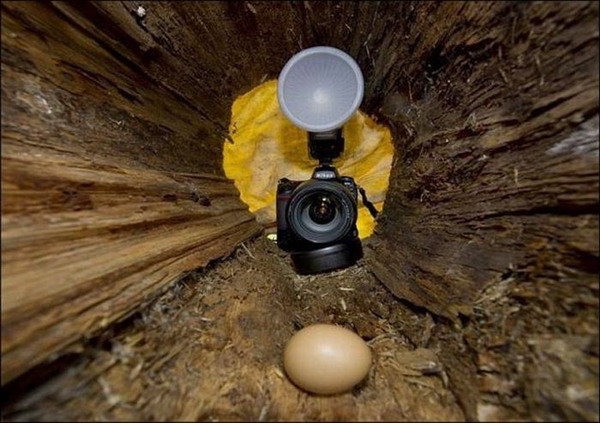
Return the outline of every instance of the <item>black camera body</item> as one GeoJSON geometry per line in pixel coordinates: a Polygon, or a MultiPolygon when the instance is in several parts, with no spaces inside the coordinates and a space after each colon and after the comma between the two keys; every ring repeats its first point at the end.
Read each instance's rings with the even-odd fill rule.
{"type": "Polygon", "coordinates": [[[331,133],[331,137],[323,139],[321,132],[318,137],[309,132],[309,143],[318,143],[318,150],[315,144],[310,144],[311,155],[318,155],[321,163],[314,170],[310,179],[305,181],[296,181],[283,178],[278,181],[276,196],[277,242],[281,249],[290,253],[297,271],[302,274],[319,273],[352,265],[363,256],[362,246],[358,234],[356,223],[358,215],[358,187],[353,178],[339,175],[337,169],[328,163],[343,150],[343,140],[340,130],[331,133]]]}

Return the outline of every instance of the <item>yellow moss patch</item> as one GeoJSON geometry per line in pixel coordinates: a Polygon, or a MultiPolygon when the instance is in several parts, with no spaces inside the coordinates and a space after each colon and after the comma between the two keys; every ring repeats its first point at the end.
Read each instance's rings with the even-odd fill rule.
{"type": "MultiPolygon", "coordinates": [[[[233,180],[241,194],[241,198],[255,215],[260,223],[266,226],[275,223],[275,202],[277,182],[282,176],[294,180],[305,180],[310,178],[317,162],[309,156],[306,132],[294,126],[280,111],[277,100],[277,80],[268,81],[236,99],[232,107],[232,116],[229,131],[234,143],[225,140],[223,164],[226,176],[233,180]]],[[[393,154],[393,148],[389,129],[376,123],[362,112],[358,112],[344,125],[345,149],[343,155],[333,163],[341,174],[353,177],[358,185],[365,189],[370,200],[381,210],[387,189],[393,154]]],[[[374,220],[359,198],[358,228],[360,239],[369,236],[374,229],[374,220]]]]}

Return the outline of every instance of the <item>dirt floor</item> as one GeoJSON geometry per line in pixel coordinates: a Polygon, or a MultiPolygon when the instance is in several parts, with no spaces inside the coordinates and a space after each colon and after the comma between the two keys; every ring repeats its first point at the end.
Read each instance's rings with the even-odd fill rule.
{"type": "Polygon", "coordinates": [[[341,271],[315,276],[299,276],[292,270],[288,257],[266,238],[260,238],[240,246],[230,257],[185,277],[144,310],[97,338],[90,340],[79,354],[62,360],[72,360],[66,368],[33,382],[37,386],[20,395],[14,385],[9,399],[4,400],[2,418],[7,421],[40,420],[139,420],[266,421],[270,420],[423,421],[463,421],[464,415],[448,385],[447,374],[436,358],[437,351],[425,348],[432,324],[431,316],[399,302],[367,271],[362,262],[341,271]],[[307,394],[290,383],[282,370],[282,351],[286,341],[300,328],[318,322],[336,323],[353,330],[368,342],[374,353],[374,364],[366,380],[349,393],[328,397],[307,394]]]}
{"type": "Polygon", "coordinates": [[[149,303],[147,307],[83,345],[80,350],[57,359],[53,364],[36,368],[2,389],[2,421],[80,421],[84,420],[189,421],[291,421],[465,421],[464,409],[472,410],[470,419],[484,421],[598,421],[598,359],[597,308],[581,306],[587,301],[597,301],[597,284],[565,284],[525,272],[510,274],[481,293],[474,305],[474,316],[457,327],[395,298],[367,269],[362,259],[356,266],[322,275],[299,276],[290,265],[289,257],[263,236],[238,247],[231,256],[185,277],[149,303]],[[282,368],[282,348],[294,332],[309,324],[326,322],[344,326],[358,333],[374,351],[374,365],[366,380],[349,393],[327,398],[302,392],[287,379],[282,368]]]}

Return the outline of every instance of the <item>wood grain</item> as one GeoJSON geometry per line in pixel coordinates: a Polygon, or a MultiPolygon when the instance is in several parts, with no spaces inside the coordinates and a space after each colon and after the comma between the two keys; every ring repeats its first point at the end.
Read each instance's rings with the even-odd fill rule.
{"type": "MultiPolygon", "coordinates": [[[[365,97],[361,110],[390,125],[393,132],[396,153],[385,206],[376,233],[366,251],[367,265],[393,293],[458,325],[483,290],[512,272],[537,280],[548,303],[559,303],[562,285],[597,299],[598,243],[598,2],[144,2],[145,17],[135,15],[139,2],[2,2],[2,156],[15,173],[16,163],[61,163],[60,168],[114,171],[221,174],[221,154],[232,101],[261,82],[276,77],[287,59],[303,48],[322,44],[342,48],[356,59],[365,77],[365,97]]],[[[44,189],[41,177],[30,187],[5,183],[14,200],[2,204],[18,218],[39,233],[23,234],[14,243],[38,265],[37,245],[51,235],[56,238],[55,254],[66,263],[70,240],[88,254],[112,244],[121,254],[128,246],[120,236],[125,233],[145,246],[162,239],[154,227],[145,245],[139,236],[148,229],[121,197],[130,190],[139,205],[138,186],[71,186],[82,174],[78,172],[64,190],[53,183],[44,189]],[[67,216],[56,225],[35,219],[69,211],[91,226],[80,227],[67,216]],[[97,203],[116,205],[93,215],[97,203]],[[109,227],[120,221],[125,228],[110,234],[109,227]]],[[[456,367],[448,375],[468,418],[476,417],[477,392],[473,389],[474,367],[468,356],[454,357],[469,349],[458,335],[441,339],[443,362],[456,367]]],[[[178,254],[194,242],[184,236],[193,224],[170,207],[180,201],[180,195],[162,191],[166,197],[155,197],[147,217],[157,223],[164,217],[182,239],[165,231],[164,242],[178,254]]],[[[94,282],[116,300],[122,297],[110,283],[120,271],[109,267],[94,282]]],[[[579,315],[597,315],[597,303],[585,302],[574,312],[561,312],[572,331],[579,315]]],[[[146,263],[152,275],[166,251],[150,257],[136,251],[137,259],[146,263]]],[[[195,221],[209,246],[214,216],[195,221]]],[[[232,244],[242,238],[232,227],[221,239],[232,244]]],[[[90,278],[86,261],[68,266],[90,278]]],[[[23,273],[32,275],[23,257],[13,255],[23,273]]],[[[136,273],[120,257],[124,280],[136,273]]],[[[62,304],[59,293],[48,297],[49,304],[62,304]]],[[[557,330],[547,323],[536,329],[540,332],[557,330]]],[[[507,352],[507,362],[515,362],[514,352],[507,352]]],[[[91,293],[81,308],[94,302],[91,293]]],[[[12,310],[22,320],[27,312],[12,310]]],[[[46,175],[43,165],[34,171],[46,175]]]]}
{"type": "Polygon", "coordinates": [[[227,254],[237,245],[260,230],[230,181],[212,175],[172,173],[94,165],[88,162],[59,159],[46,155],[42,158],[2,157],[2,380],[7,382],[26,369],[46,359],[125,316],[152,298],[186,271],[206,265],[209,261],[227,254]]]}
{"type": "Polygon", "coordinates": [[[222,177],[221,152],[226,122],[183,96],[169,84],[153,79],[149,58],[158,57],[152,40],[120,3],[81,4],[22,2],[2,3],[2,385],[27,370],[78,346],[76,342],[93,334],[133,312],[186,272],[229,253],[234,247],[260,230],[230,181],[222,177]]]}
{"type": "MultiPolygon", "coordinates": [[[[515,269],[525,269],[540,256],[573,270],[585,285],[594,282],[598,260],[598,87],[597,4],[584,2],[563,4],[462,3],[459,13],[449,13],[459,4],[448,2],[432,11],[430,33],[445,41],[436,48],[431,47],[420,74],[414,71],[387,94],[380,111],[394,129],[397,155],[384,210],[377,229],[378,236],[367,256],[373,270],[395,295],[458,323],[459,314],[470,316],[473,301],[483,288],[515,269]]],[[[416,40],[416,51],[427,51],[427,39],[416,40]]],[[[419,15],[416,25],[421,25],[429,18],[419,15]]]]}

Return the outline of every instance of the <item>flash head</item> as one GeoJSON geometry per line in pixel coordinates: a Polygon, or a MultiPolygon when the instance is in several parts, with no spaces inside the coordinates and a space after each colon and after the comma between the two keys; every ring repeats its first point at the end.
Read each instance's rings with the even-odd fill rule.
{"type": "Polygon", "coordinates": [[[362,73],[354,59],[346,53],[336,48],[325,46],[319,46],[302,50],[291,58],[282,69],[278,79],[278,100],[281,111],[294,125],[308,132],[327,132],[341,127],[358,109],[363,98],[364,90],[364,81],[362,73]]]}

